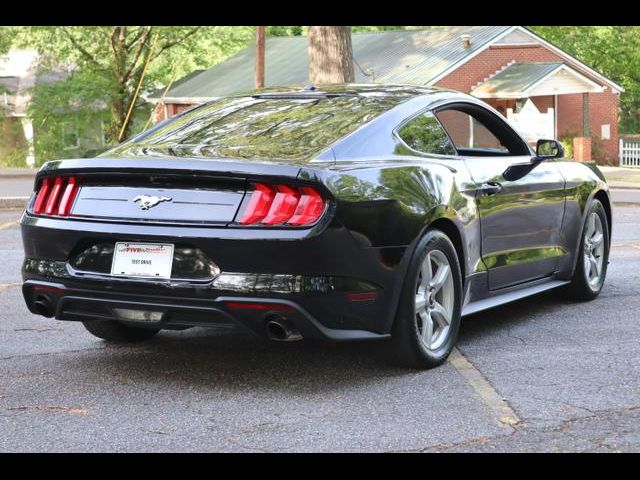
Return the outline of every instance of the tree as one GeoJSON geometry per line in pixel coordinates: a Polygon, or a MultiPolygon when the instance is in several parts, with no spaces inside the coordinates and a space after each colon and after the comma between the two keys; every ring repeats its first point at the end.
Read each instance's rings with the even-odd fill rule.
{"type": "Polygon", "coordinates": [[[252,27],[203,27],[195,26],[173,27],[149,26],[74,26],[70,27],[21,27],[18,43],[22,46],[35,47],[46,55],[50,67],[59,67],[63,62],[73,73],[82,72],[83,79],[100,85],[99,99],[106,104],[111,115],[105,127],[105,136],[108,143],[115,143],[122,132],[124,138],[132,134],[132,125],[127,119],[129,108],[133,104],[132,113],[145,105],[143,98],[134,94],[140,85],[142,92],[153,90],[155,84],[168,82],[197,68],[207,68],[230,54],[247,45],[252,33],[252,27]]]}
{"type": "Polygon", "coordinates": [[[15,30],[10,27],[0,26],[0,55],[6,53],[10,48],[13,38],[15,35],[15,30]]]}
{"type": "Polygon", "coordinates": [[[309,72],[310,82],[316,84],[339,83],[349,83],[355,80],[351,39],[351,26],[310,26],[308,32],[309,72]]]}

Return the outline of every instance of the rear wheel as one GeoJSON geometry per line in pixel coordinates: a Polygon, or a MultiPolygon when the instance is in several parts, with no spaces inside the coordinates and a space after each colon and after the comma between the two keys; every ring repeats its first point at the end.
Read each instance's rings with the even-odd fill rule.
{"type": "Polygon", "coordinates": [[[95,336],[110,342],[125,343],[139,342],[150,339],[158,333],[160,329],[147,328],[130,326],[114,320],[97,320],[82,322],[87,331],[95,336]]]}
{"type": "Polygon", "coordinates": [[[575,272],[568,289],[569,294],[574,298],[580,300],[592,300],[598,296],[603,286],[606,277],[609,254],[609,227],[605,210],[601,202],[595,199],[588,210],[583,231],[575,272]]]}
{"type": "Polygon", "coordinates": [[[461,275],[458,257],[453,245],[447,236],[439,230],[430,230],[419,242],[407,273],[393,330],[391,343],[393,358],[396,363],[413,368],[432,368],[444,362],[454,346],[457,338],[460,322],[462,287],[461,275]]]}

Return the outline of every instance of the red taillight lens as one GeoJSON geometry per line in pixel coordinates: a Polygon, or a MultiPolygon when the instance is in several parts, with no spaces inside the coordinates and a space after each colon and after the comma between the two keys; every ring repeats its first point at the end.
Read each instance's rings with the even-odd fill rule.
{"type": "Polygon", "coordinates": [[[311,188],[307,187],[303,187],[301,190],[302,194],[292,217],[286,222],[293,225],[298,225],[311,224],[318,220],[324,211],[324,202],[320,194],[311,188]]]}
{"type": "Polygon", "coordinates": [[[34,201],[33,212],[36,214],[40,214],[44,213],[47,198],[51,188],[52,183],[53,183],[51,178],[44,178],[38,191],[35,202],[34,201]]]}
{"type": "Polygon", "coordinates": [[[79,189],[79,183],[75,177],[66,178],[66,177],[48,177],[43,179],[32,208],[33,213],[41,215],[58,216],[69,216],[75,199],[79,189]]]}
{"type": "Polygon", "coordinates": [[[62,190],[63,184],[63,177],[56,177],[52,188],[47,200],[45,211],[45,215],[53,215],[55,211],[57,213],[56,207],[58,206],[58,201],[62,190]]]}
{"type": "Polygon", "coordinates": [[[240,221],[243,224],[251,224],[262,220],[268,213],[271,205],[275,196],[274,190],[269,186],[262,184],[256,184],[255,188],[248,205],[240,221]]]}
{"type": "Polygon", "coordinates": [[[78,190],[78,185],[75,177],[70,177],[67,184],[59,204],[58,213],[59,216],[69,216],[70,212],[78,190]]]}
{"type": "Polygon", "coordinates": [[[325,202],[320,194],[314,189],[310,187],[304,187],[296,188],[285,185],[270,186],[263,184],[255,184],[255,189],[239,221],[242,224],[285,225],[300,226],[314,224],[322,215],[325,208],[325,202]]]}
{"type": "Polygon", "coordinates": [[[278,185],[277,187],[278,191],[272,203],[268,213],[261,223],[271,225],[285,223],[294,213],[299,200],[299,195],[296,190],[284,185],[278,185]]]}

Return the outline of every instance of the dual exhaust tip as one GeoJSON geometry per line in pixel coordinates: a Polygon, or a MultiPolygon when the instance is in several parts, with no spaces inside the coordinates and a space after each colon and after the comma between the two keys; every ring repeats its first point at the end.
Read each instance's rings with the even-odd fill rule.
{"type": "Polygon", "coordinates": [[[272,316],[267,318],[265,326],[268,338],[274,341],[287,342],[302,340],[302,335],[289,320],[281,316],[272,316]]]}
{"type": "Polygon", "coordinates": [[[54,310],[52,305],[49,299],[43,296],[38,296],[33,303],[33,307],[37,314],[41,315],[47,318],[50,318],[54,316],[54,310]]]}

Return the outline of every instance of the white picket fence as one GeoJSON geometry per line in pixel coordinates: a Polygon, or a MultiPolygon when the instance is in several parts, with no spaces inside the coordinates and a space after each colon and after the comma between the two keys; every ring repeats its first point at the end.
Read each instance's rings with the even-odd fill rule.
{"type": "Polygon", "coordinates": [[[640,167],[640,141],[632,141],[620,139],[619,154],[620,166],[625,167],[640,167]]]}

